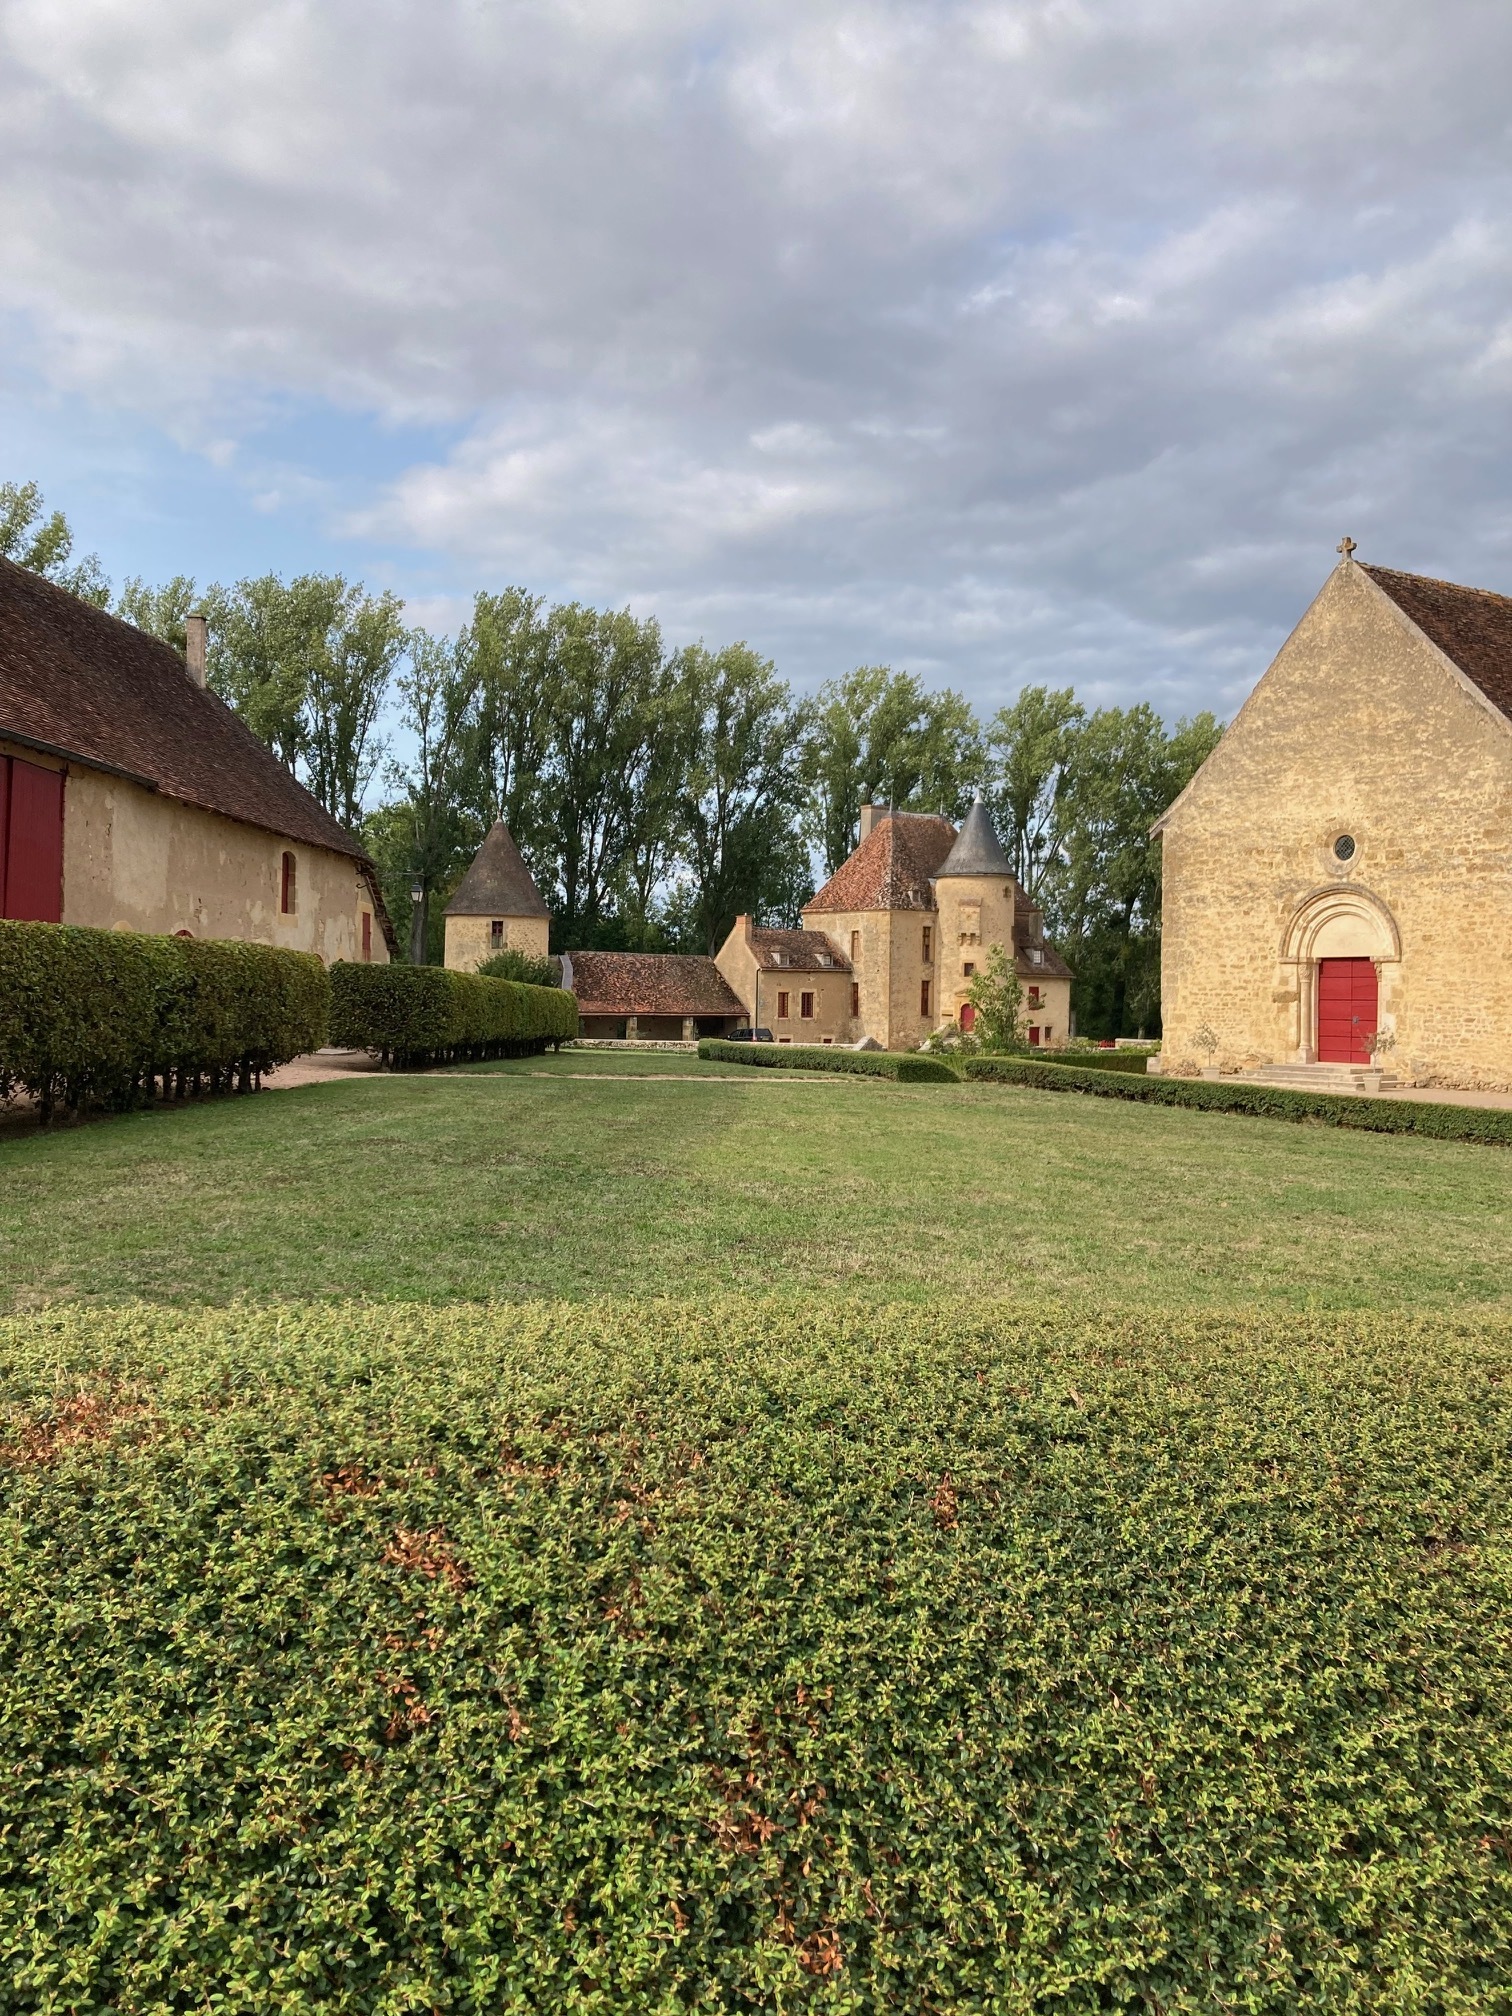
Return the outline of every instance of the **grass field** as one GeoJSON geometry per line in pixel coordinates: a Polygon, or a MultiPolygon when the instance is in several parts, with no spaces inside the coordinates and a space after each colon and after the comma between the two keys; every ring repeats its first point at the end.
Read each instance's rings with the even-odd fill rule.
{"type": "Polygon", "coordinates": [[[1512,1226],[1512,1158],[1495,1150],[1082,1100],[998,1087],[918,1087],[749,1073],[671,1055],[665,1082],[641,1082],[629,1067],[663,1059],[566,1054],[459,1075],[371,1079],[130,1117],[0,1144],[0,1292],[10,1309],[75,1297],[221,1303],[239,1297],[359,1296],[447,1301],[752,1290],[808,1296],[837,1289],[890,1300],[1017,1291],[1163,1308],[1257,1303],[1346,1308],[1507,1307],[1512,1226]]]}
{"type": "Polygon", "coordinates": [[[1512,1334],[1507,1273],[1512,1157],[1491,1149],[984,1086],[918,1086],[572,1052],[445,1075],[364,1078],[0,1140],[0,2009],[52,2016],[164,2016],[177,2011],[588,2016],[820,2009],[838,2016],[1209,2016],[1469,2016],[1512,2009],[1512,1334]]]}

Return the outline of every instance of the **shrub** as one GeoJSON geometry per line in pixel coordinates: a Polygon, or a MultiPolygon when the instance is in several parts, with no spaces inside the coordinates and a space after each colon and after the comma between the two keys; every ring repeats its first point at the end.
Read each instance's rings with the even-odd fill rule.
{"type": "Polygon", "coordinates": [[[1102,1071],[1124,1073],[1136,1076],[1147,1075],[1148,1058],[1153,1051],[1103,1050],[1093,1049],[1069,1051],[1039,1050],[1019,1053],[1029,1059],[1102,1071]]]}
{"type": "Polygon", "coordinates": [[[506,948],[482,961],[475,971],[480,977],[512,980],[528,985],[554,988],[560,986],[561,964],[558,958],[532,955],[517,948],[506,948]]]}
{"type": "Polygon", "coordinates": [[[578,1029],[576,997],[562,990],[467,974],[436,966],[376,965],[339,962],[331,970],[332,998],[331,1041],[340,1047],[377,1051],[389,1067],[418,1068],[456,1060],[533,1054],[574,1037],[578,1029]]]}
{"type": "Polygon", "coordinates": [[[1512,1635],[1507,1628],[1512,1370],[1505,1326],[1305,1315],[1171,1321],[1156,1313],[1026,1317],[1021,1305],[876,1309],[813,1298],[493,1309],[62,1310],[0,1324],[0,1641],[6,1712],[0,1720],[1,1944],[7,2010],[455,2012],[847,2011],[1456,2012],[1503,2010],[1512,1969],[1512,1635]]]}
{"type": "Polygon", "coordinates": [[[176,938],[41,923],[0,921],[0,1097],[21,1089],[37,1099],[44,1120],[60,1105],[75,1110],[91,1104],[122,1108],[162,1090],[251,1090],[267,1070],[326,1042],[330,999],[327,973],[318,957],[249,943],[176,938]]]}
{"type": "Polygon", "coordinates": [[[976,1058],[963,1065],[964,1075],[973,1082],[993,1082],[1208,1111],[1224,1112],[1372,1131],[1498,1145],[1512,1145],[1512,1112],[1453,1105],[1306,1092],[1261,1085],[1135,1074],[1019,1058],[976,1058]]]}
{"type": "Polygon", "coordinates": [[[834,1046],[804,1046],[765,1044],[704,1038],[699,1042],[700,1058],[763,1067],[874,1076],[902,1083],[959,1083],[959,1074],[939,1057],[915,1053],[891,1053],[876,1051],[855,1051],[834,1046]]]}

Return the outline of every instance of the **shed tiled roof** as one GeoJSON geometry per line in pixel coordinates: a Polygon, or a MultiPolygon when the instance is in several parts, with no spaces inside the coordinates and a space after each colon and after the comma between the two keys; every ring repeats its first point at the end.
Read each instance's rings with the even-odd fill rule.
{"type": "Polygon", "coordinates": [[[504,822],[495,822],[446,907],[445,915],[511,917],[546,917],[550,914],[527,866],[504,822]]]}
{"type": "Polygon", "coordinates": [[[570,953],[573,989],[582,1015],[745,1016],[744,1006],[723,978],[712,958],[696,955],[665,955],[585,951],[570,953]]]}
{"type": "Polygon", "coordinates": [[[931,910],[936,906],[930,883],[958,836],[952,823],[943,816],[892,812],[884,816],[806,907],[804,915],[816,912],[846,913],[891,910],[931,910]]]}
{"type": "Polygon", "coordinates": [[[1512,597],[1373,566],[1365,566],[1362,570],[1393,602],[1503,713],[1512,718],[1512,597]]]}
{"type": "Polygon", "coordinates": [[[831,970],[852,971],[850,960],[824,932],[815,930],[796,930],[756,927],[751,930],[749,943],[758,965],[765,970],[803,971],[831,970]]]}
{"type": "Polygon", "coordinates": [[[288,771],[216,694],[196,684],[173,647],[88,604],[28,570],[0,558],[0,736],[121,776],[154,791],[280,836],[349,856],[364,872],[385,937],[392,948],[394,937],[370,860],[363,848],[288,771]]]}

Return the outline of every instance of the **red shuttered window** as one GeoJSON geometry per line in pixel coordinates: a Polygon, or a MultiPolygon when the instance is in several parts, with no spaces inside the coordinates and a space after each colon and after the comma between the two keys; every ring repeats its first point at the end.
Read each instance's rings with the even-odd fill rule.
{"type": "Polygon", "coordinates": [[[17,758],[0,758],[0,915],[13,920],[61,922],[62,899],[64,780],[62,771],[49,770],[17,758]]]}
{"type": "Polygon", "coordinates": [[[372,914],[365,911],[362,913],[361,928],[361,954],[363,962],[371,962],[372,952],[372,914]]]}

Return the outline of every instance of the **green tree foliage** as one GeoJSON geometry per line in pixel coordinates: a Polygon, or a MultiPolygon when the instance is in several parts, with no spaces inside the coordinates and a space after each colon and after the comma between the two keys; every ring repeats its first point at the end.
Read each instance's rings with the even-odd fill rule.
{"type": "Polygon", "coordinates": [[[877,666],[860,668],[821,687],[812,713],[803,757],[806,827],[828,874],[833,874],[858,843],[861,804],[884,799],[901,809],[937,811],[959,818],[966,808],[984,761],[980,734],[968,702],[952,690],[930,694],[913,675],[877,666]]]}
{"type": "Polygon", "coordinates": [[[1021,1018],[1023,991],[1012,955],[999,945],[994,945],[969,985],[968,997],[975,1011],[973,1035],[979,1048],[989,1054],[1012,1050],[1022,1041],[1021,1018]]]}
{"type": "Polygon", "coordinates": [[[140,629],[165,641],[182,654],[186,649],[186,618],[197,607],[194,578],[180,575],[157,587],[150,586],[140,577],[128,577],[116,599],[113,613],[140,629]]]}
{"type": "Polygon", "coordinates": [[[432,913],[436,891],[452,887],[481,835],[467,803],[476,776],[479,673],[475,655],[457,643],[417,629],[407,635],[405,665],[397,679],[402,724],[411,739],[411,759],[390,769],[390,781],[399,796],[367,824],[366,837],[382,872],[391,914],[410,918],[409,957],[417,965],[433,959],[432,913]]]}
{"type": "Polygon", "coordinates": [[[313,792],[333,815],[354,830],[360,822],[363,797],[382,759],[376,726],[406,641],[400,598],[388,592],[376,597],[338,575],[308,574],[287,583],[272,574],[208,590],[204,605],[210,621],[209,681],[295,774],[301,771],[313,792]]]}
{"type": "Polygon", "coordinates": [[[1077,725],[1064,765],[1061,852],[1043,878],[1050,931],[1076,972],[1074,1003],[1081,1033],[1117,1036],[1158,1030],[1160,983],[1161,843],[1149,830],[1216,745],[1222,730],[1210,712],[1182,721],[1169,733],[1152,707],[1144,702],[1129,709],[1099,709],[1077,725]]]}
{"type": "Polygon", "coordinates": [[[991,787],[991,807],[999,834],[1020,883],[1032,900],[1039,903],[1045,876],[1061,855],[1067,809],[1066,785],[1069,762],[1086,715],[1070,688],[1057,690],[1027,686],[1013,703],[995,714],[987,732],[991,787]]]}
{"type": "Polygon", "coordinates": [[[743,643],[713,653],[701,644],[679,654],[677,707],[685,738],[682,820],[691,881],[691,921],[699,949],[714,952],[741,911],[762,912],[764,897],[772,895],[773,871],[789,853],[800,791],[797,751],[805,722],[774,667],[743,643]]]}
{"type": "Polygon", "coordinates": [[[47,513],[39,485],[34,481],[0,483],[0,556],[39,574],[82,599],[102,608],[110,604],[110,586],[97,555],[91,554],[78,561],[72,560],[74,540],[70,524],[61,509],[47,513]]]}

